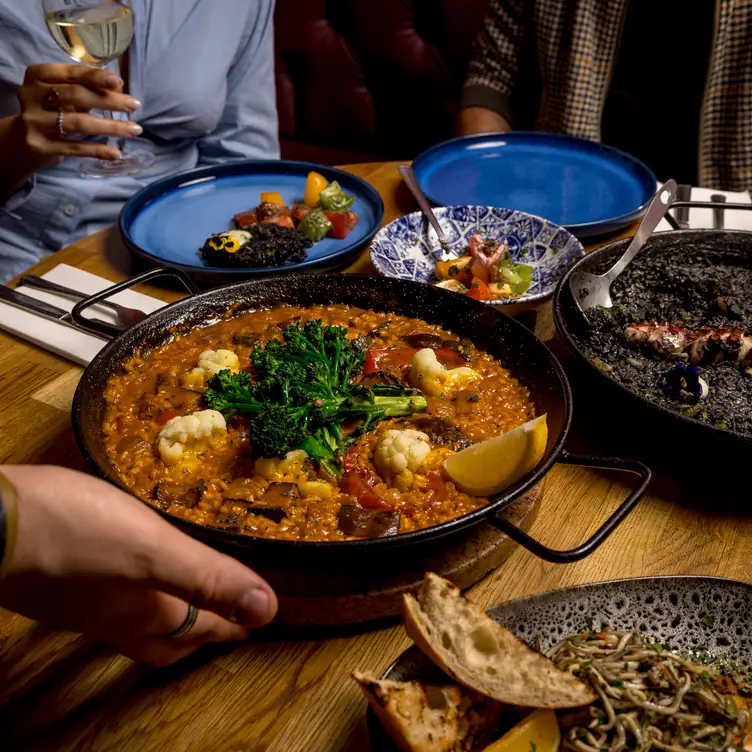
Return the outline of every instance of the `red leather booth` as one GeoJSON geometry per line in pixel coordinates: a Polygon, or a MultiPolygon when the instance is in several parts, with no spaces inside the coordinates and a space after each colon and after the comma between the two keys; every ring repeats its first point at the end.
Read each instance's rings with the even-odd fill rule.
{"type": "Polygon", "coordinates": [[[452,136],[458,102],[473,39],[482,22],[489,0],[277,0],[275,20],[277,93],[283,158],[308,160],[331,164],[392,159],[410,159],[428,146],[452,136]]]}

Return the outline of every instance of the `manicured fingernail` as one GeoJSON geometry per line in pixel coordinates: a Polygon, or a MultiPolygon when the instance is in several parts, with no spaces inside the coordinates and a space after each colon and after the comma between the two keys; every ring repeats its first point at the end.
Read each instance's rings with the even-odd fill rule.
{"type": "Polygon", "coordinates": [[[120,78],[114,75],[110,74],[105,79],[105,84],[112,88],[117,88],[124,85],[124,81],[120,78]]]}
{"type": "Polygon", "coordinates": [[[138,99],[129,96],[127,103],[132,112],[138,109],[141,108],[142,104],[138,99]]]}
{"type": "Polygon", "coordinates": [[[238,605],[237,622],[243,626],[250,627],[260,625],[265,623],[269,620],[270,604],[269,597],[265,590],[258,589],[251,589],[241,599],[238,605]]]}
{"type": "Polygon", "coordinates": [[[119,160],[122,158],[122,154],[120,150],[116,149],[111,149],[110,152],[112,156],[112,160],[115,161],[119,160]]]}
{"type": "Polygon", "coordinates": [[[139,125],[134,123],[127,126],[127,130],[130,134],[134,136],[140,136],[143,132],[143,128],[139,125]]]}

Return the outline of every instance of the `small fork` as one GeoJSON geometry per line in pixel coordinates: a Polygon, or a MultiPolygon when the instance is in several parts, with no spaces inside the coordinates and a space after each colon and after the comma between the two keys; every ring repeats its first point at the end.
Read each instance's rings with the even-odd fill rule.
{"type": "MultiPolygon", "coordinates": [[[[34,275],[23,275],[18,284],[25,286],[66,296],[77,299],[87,299],[89,295],[80,291],[64,286],[34,275]]],[[[111,310],[116,314],[119,327],[127,329],[145,319],[147,314],[137,309],[129,308],[108,300],[104,300],[96,303],[111,310]]]]}

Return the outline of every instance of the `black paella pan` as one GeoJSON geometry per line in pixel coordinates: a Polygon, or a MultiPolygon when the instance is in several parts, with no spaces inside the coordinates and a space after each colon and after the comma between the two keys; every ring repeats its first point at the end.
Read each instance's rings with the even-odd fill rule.
{"type": "MultiPolygon", "coordinates": [[[[573,266],[558,284],[553,297],[554,319],[557,331],[588,377],[589,399],[618,408],[622,416],[617,419],[615,410],[611,417],[618,423],[617,429],[634,442],[641,444],[651,438],[665,447],[692,447],[744,455],[752,448],[752,434],[736,429],[733,423],[717,425],[702,419],[702,411],[697,411],[696,418],[661,399],[642,395],[621,380],[612,376],[595,357],[588,342],[587,321],[576,305],[569,286],[569,278],[577,271],[599,274],[609,269],[624,252],[631,239],[627,238],[606,245],[590,253],[573,266]]],[[[646,255],[676,263],[686,259],[688,263],[695,263],[698,258],[705,258],[708,268],[722,264],[735,265],[742,269],[752,270],[752,233],[735,230],[684,229],[653,234],[633,264],[646,255]]],[[[629,301],[613,296],[615,305],[629,301]]],[[[748,289],[747,300],[752,299],[752,289],[748,289]]],[[[665,369],[669,368],[672,362],[666,362],[665,369]]],[[[630,272],[629,266],[623,275],[630,272]]]]}
{"type": "MultiPolygon", "coordinates": [[[[379,277],[346,275],[312,275],[248,281],[195,294],[159,310],[112,340],[87,367],[75,394],[72,417],[76,439],[85,459],[98,475],[124,488],[107,456],[102,429],[105,411],[103,394],[109,377],[139,349],[148,351],[165,343],[175,330],[188,330],[209,324],[224,316],[232,305],[236,313],[287,304],[299,306],[336,303],[399,313],[442,326],[471,341],[496,358],[529,388],[538,414],[547,413],[549,436],[545,458],[536,469],[514,485],[491,499],[487,506],[440,525],[400,535],[367,540],[332,542],[285,541],[254,537],[191,523],[160,512],[184,532],[236,557],[298,558],[307,563],[337,557],[377,554],[400,547],[419,547],[487,520],[540,557],[557,562],[574,561],[592,553],[614,531],[642,497],[652,477],[648,468],[637,461],[574,455],[564,449],[572,415],[571,390],[563,370],[550,350],[526,327],[492,307],[428,285],[379,277]],[[558,551],[545,547],[501,517],[499,513],[536,484],[556,463],[573,464],[631,472],[640,476],[640,484],[589,540],[571,551],[558,551]]],[[[72,314],[79,325],[92,325],[82,314],[85,308],[124,288],[161,274],[182,276],[174,271],[152,270],[79,303],[72,314]]],[[[112,337],[112,329],[99,329],[112,337]]]]}

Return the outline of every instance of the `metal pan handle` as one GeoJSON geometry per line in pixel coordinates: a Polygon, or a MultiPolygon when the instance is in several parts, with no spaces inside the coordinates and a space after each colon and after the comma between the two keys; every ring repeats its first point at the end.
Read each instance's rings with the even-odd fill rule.
{"type": "Polygon", "coordinates": [[[558,459],[559,463],[634,473],[640,477],[640,484],[592,536],[578,547],[563,551],[549,548],[534,539],[504,518],[498,512],[490,515],[488,521],[503,532],[510,538],[540,558],[553,563],[570,563],[585,558],[601,546],[630,513],[644,495],[652,479],[652,474],[649,468],[639,461],[617,458],[599,458],[562,452],[558,459]]]}
{"type": "Polygon", "coordinates": [[[193,281],[181,270],[158,267],[144,272],[105,289],[77,303],[71,311],[71,318],[77,326],[103,334],[108,338],[116,337],[123,332],[123,328],[104,322],[91,319],[83,316],[83,311],[95,304],[115,294],[158,277],[172,277],[178,280],[191,295],[198,293],[199,289],[193,281]]]}

